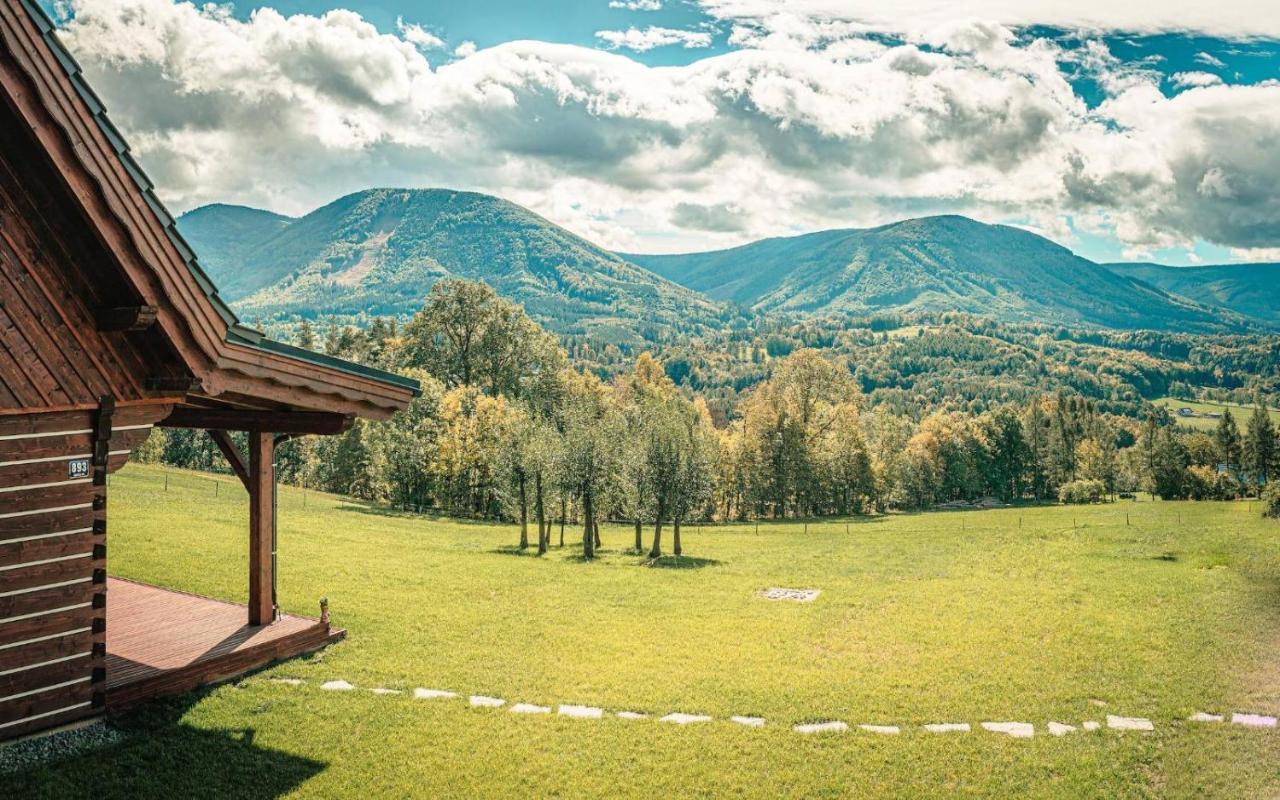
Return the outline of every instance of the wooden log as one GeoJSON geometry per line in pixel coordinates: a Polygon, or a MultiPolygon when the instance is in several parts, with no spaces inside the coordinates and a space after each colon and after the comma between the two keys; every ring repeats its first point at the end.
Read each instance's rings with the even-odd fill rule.
{"type": "Polygon", "coordinates": [[[344,432],[351,426],[353,419],[351,415],[321,412],[208,409],[189,407],[178,407],[165,419],[158,423],[159,426],[211,430],[269,432],[287,434],[305,434],[332,435],[344,432]]]}
{"type": "Polygon", "coordinates": [[[249,467],[250,479],[249,488],[250,504],[249,589],[249,625],[269,625],[274,619],[272,588],[272,551],[274,504],[274,434],[266,432],[251,432],[249,437],[250,463],[249,467]]]}
{"type": "Polygon", "coordinates": [[[139,305],[100,309],[95,314],[95,320],[99,331],[108,332],[118,332],[139,331],[148,329],[155,323],[158,312],[158,307],[154,305],[139,305]]]}
{"type": "Polygon", "coordinates": [[[207,432],[219,448],[234,472],[241,481],[247,491],[252,491],[250,471],[245,459],[226,430],[208,430],[207,432]]]}

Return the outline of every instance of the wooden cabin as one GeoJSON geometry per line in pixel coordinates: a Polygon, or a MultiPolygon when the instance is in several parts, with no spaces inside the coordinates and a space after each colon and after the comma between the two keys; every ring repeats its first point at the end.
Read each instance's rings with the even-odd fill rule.
{"type": "Polygon", "coordinates": [[[91,89],[34,0],[0,0],[0,740],[74,722],[163,693],[179,692],[324,645],[340,634],[326,620],[281,615],[274,601],[274,447],[285,437],[342,432],[358,416],[380,421],[406,406],[418,390],[414,381],[277,343],[238,322],[198,263],[91,89]],[[109,578],[108,474],[122,467],[155,425],[200,429],[212,436],[249,492],[247,607],[109,578]],[[247,453],[238,450],[231,431],[247,432],[247,453]]]}

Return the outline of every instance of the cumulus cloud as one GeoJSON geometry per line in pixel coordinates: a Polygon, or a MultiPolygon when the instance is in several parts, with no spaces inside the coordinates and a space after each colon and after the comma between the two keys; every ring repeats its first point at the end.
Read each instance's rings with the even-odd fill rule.
{"type": "Polygon", "coordinates": [[[711,35],[704,31],[690,31],[651,25],[642,29],[631,27],[625,31],[607,30],[597,32],[596,36],[613,49],[627,49],[637,52],[643,52],[659,47],[678,44],[686,48],[710,47],[712,40],[711,35]]]}
{"type": "Polygon", "coordinates": [[[396,24],[401,36],[407,41],[423,49],[434,49],[444,46],[444,41],[419,25],[405,22],[402,17],[397,17],[396,24]]]}
{"type": "Polygon", "coordinates": [[[477,52],[478,48],[475,42],[467,40],[461,43],[454,49],[454,55],[461,58],[465,58],[470,56],[477,52]]]}
{"type": "Polygon", "coordinates": [[[609,4],[609,8],[639,11],[657,11],[662,9],[662,0],[610,0],[609,4]]]}
{"type": "Polygon", "coordinates": [[[297,214],[347,192],[375,185],[448,186],[500,194],[608,247],[690,249],[827,227],[874,224],[944,210],[992,220],[1019,220],[1061,234],[1073,227],[1114,236],[1133,250],[1186,246],[1198,238],[1251,252],[1280,245],[1280,81],[1251,86],[1193,85],[1169,98],[1150,69],[1119,63],[1100,42],[1070,53],[1051,40],[1019,37],[995,22],[951,22],[898,45],[866,39],[858,23],[800,25],[767,33],[751,47],[676,67],[651,68],[614,52],[529,41],[456,51],[457,59],[435,65],[405,31],[385,35],[351,11],[285,17],[267,8],[239,20],[223,8],[162,0],[76,0],[63,34],[165,197],[178,211],[211,201],[240,202],[297,214]],[[1092,109],[1072,89],[1065,68],[1095,77],[1106,98],[1092,109]]]}
{"type": "Polygon", "coordinates": [[[1196,62],[1210,66],[1221,68],[1226,68],[1225,62],[1209,53],[1200,50],[1193,58],[1196,62]]]}
{"type": "Polygon", "coordinates": [[[1178,88],[1204,87],[1222,84],[1223,80],[1216,74],[1199,71],[1173,73],[1169,80],[1178,88]]]}

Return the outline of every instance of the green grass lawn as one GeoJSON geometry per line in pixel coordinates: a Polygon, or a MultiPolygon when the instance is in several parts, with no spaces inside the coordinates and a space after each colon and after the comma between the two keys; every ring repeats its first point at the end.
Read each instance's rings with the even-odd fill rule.
{"type": "MultiPolygon", "coordinates": [[[[1180,408],[1189,408],[1200,414],[1216,413],[1220,414],[1229,409],[1234,417],[1242,433],[1246,430],[1249,418],[1253,411],[1253,407],[1230,403],[1194,401],[1167,397],[1153,401],[1158,405],[1162,406],[1175,413],[1175,419],[1178,424],[1198,430],[1211,431],[1215,429],[1218,423],[1217,419],[1201,416],[1186,418],[1176,416],[1176,411],[1180,408]]],[[[1280,425],[1280,410],[1268,409],[1273,423],[1280,425]]]]}
{"type": "MultiPolygon", "coordinates": [[[[349,639],[313,657],[287,662],[249,679],[153,707],[119,722],[133,734],[123,743],[7,780],[19,797],[655,797],[885,797],[889,796],[1170,797],[1280,796],[1280,733],[1178,722],[1197,710],[1280,712],[1280,525],[1263,520],[1248,504],[1140,503],[905,515],[824,523],[686,528],[683,568],[649,567],[625,550],[633,534],[623,525],[603,528],[605,552],[594,564],[577,560],[577,529],[545,558],[514,554],[515,527],[385,514],[337,497],[281,488],[279,593],[286,611],[315,614],[322,595],[349,639]],[[696,726],[519,716],[448,701],[318,691],[317,683],[339,677],[362,687],[439,688],[542,704],[577,703],[662,714],[675,710],[714,715],[717,721],[696,726]],[[791,732],[791,724],[827,719],[908,726],[932,722],[1010,720],[1036,723],[1036,739],[1014,740],[985,732],[937,736],[911,729],[894,738],[860,732],[806,737],[791,732]],[[1043,734],[1045,722],[1101,719],[1108,713],[1153,718],[1154,735],[1106,731],[1055,738],[1043,734]],[[812,605],[764,601],[757,592],[772,586],[822,589],[812,605]],[[731,714],[764,716],[771,725],[754,731],[723,721],[731,714]],[[302,688],[270,683],[268,676],[303,677],[302,688]]],[[[246,592],[246,500],[234,481],[175,472],[132,465],[112,479],[110,569],[116,575],[243,602],[246,592]]]]}

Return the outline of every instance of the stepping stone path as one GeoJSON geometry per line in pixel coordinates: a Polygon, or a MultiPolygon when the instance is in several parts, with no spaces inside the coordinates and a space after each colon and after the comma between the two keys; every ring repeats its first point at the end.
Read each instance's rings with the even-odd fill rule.
{"type": "Polygon", "coordinates": [[[270,678],[272,682],[286,685],[295,686],[302,685],[303,683],[302,679],[292,678],[270,678]]]}
{"type": "Polygon", "coordinates": [[[1277,725],[1277,718],[1273,716],[1269,716],[1247,713],[1233,713],[1231,719],[1232,724],[1235,724],[1249,727],[1270,728],[1275,728],[1277,725]]]}
{"type": "Polygon", "coordinates": [[[450,699],[458,697],[456,693],[448,691],[423,688],[416,688],[414,691],[414,698],[419,700],[438,699],[450,699]]]}
{"type": "Polygon", "coordinates": [[[1082,723],[1082,726],[1085,731],[1095,731],[1099,730],[1101,726],[1099,722],[1090,720],[1082,723]]]}
{"type": "Polygon", "coordinates": [[[504,699],[486,696],[471,695],[469,699],[470,705],[474,707],[489,707],[494,708],[503,706],[506,702],[504,699]]]}
{"type": "Polygon", "coordinates": [[[781,600],[797,602],[813,602],[820,595],[820,590],[812,589],[800,589],[773,587],[764,591],[762,595],[765,599],[774,600],[781,600]]]}
{"type": "Polygon", "coordinates": [[[1154,731],[1153,723],[1149,720],[1144,718],[1132,718],[1107,715],[1107,726],[1112,729],[1119,730],[1154,731]]]}
{"type": "Polygon", "coordinates": [[[1034,735],[1034,727],[1031,723],[1011,722],[983,722],[981,724],[984,729],[991,732],[1004,734],[1016,738],[1032,738],[1034,735]]]}
{"type": "Polygon", "coordinates": [[[547,706],[542,706],[525,703],[517,703],[510,708],[511,713],[524,714],[550,714],[551,708],[547,706]]]}
{"type": "Polygon", "coordinates": [[[746,716],[732,716],[729,720],[743,726],[755,728],[763,727],[766,723],[765,719],[760,717],[746,716]]]}
{"type": "Polygon", "coordinates": [[[682,725],[705,722],[709,722],[712,718],[710,716],[689,714],[680,712],[673,712],[659,719],[659,721],[673,723],[682,725]]]}
{"type": "Polygon", "coordinates": [[[826,721],[828,722],[813,723],[796,725],[792,728],[795,732],[803,734],[810,734],[830,732],[843,732],[848,730],[848,725],[841,721],[826,721]]]}
{"type": "Polygon", "coordinates": [[[1189,721],[1196,722],[1210,722],[1219,723],[1224,721],[1223,715],[1217,714],[1211,714],[1204,712],[1198,712],[1189,717],[1189,721]]]}
{"type": "Polygon", "coordinates": [[[1078,729],[1074,726],[1050,721],[1047,726],[1047,731],[1054,736],[1063,736],[1076,731],[1078,729]]]}
{"type": "Polygon", "coordinates": [[[603,712],[602,708],[577,705],[565,705],[561,704],[558,710],[558,715],[577,718],[592,719],[597,719],[602,718],[603,712]]]}
{"type": "Polygon", "coordinates": [[[649,716],[646,713],[630,711],[620,711],[616,713],[616,717],[626,720],[638,720],[645,719],[649,716]]]}
{"type": "Polygon", "coordinates": [[[355,686],[344,680],[336,680],[323,683],[320,687],[322,690],[331,691],[349,691],[355,689],[355,686]]]}
{"type": "Polygon", "coordinates": [[[895,726],[863,724],[858,727],[865,731],[885,735],[896,735],[900,733],[900,727],[895,726]]]}
{"type": "Polygon", "coordinates": [[[375,688],[371,690],[371,692],[378,695],[395,695],[402,694],[401,690],[389,688],[375,688]]]}
{"type": "Polygon", "coordinates": [[[936,724],[928,724],[924,725],[925,730],[932,733],[968,733],[972,729],[968,723],[938,723],[936,724]]]}

